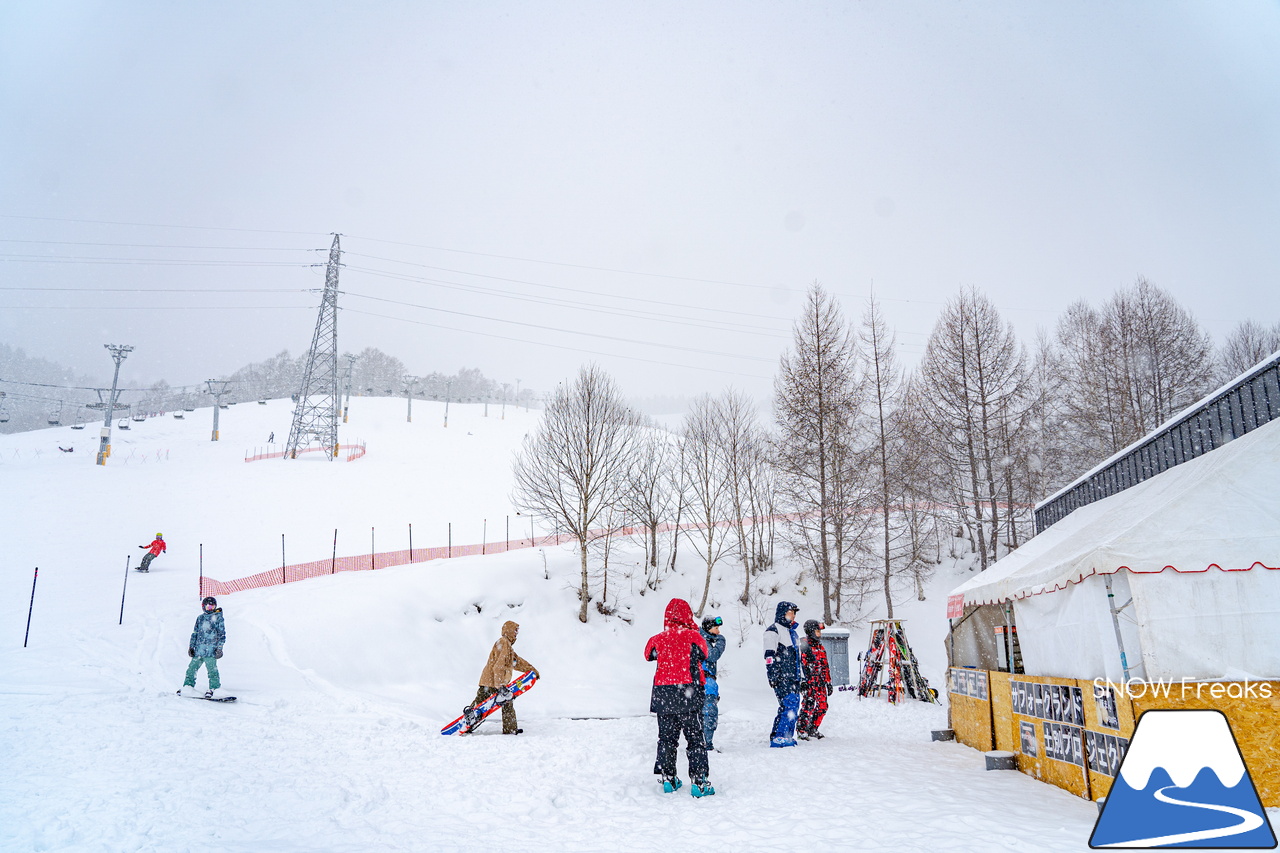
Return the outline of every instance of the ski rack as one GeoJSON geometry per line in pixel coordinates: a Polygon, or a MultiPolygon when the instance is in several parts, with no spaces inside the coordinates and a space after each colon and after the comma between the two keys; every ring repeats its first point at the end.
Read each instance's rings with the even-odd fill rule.
{"type": "Polygon", "coordinates": [[[929,686],[927,680],[920,671],[919,664],[907,641],[903,625],[904,619],[871,620],[871,633],[867,651],[858,655],[861,662],[858,692],[860,697],[885,695],[890,703],[897,704],[907,697],[926,702],[939,703],[937,691],[929,686]]]}

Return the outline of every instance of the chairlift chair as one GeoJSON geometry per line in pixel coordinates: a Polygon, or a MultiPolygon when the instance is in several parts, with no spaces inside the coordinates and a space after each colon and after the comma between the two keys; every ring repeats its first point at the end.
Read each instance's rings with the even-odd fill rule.
{"type": "Polygon", "coordinates": [[[71,425],[71,429],[76,430],[83,430],[85,427],[81,413],[82,410],[78,407],[76,415],[75,422],[71,425]]]}
{"type": "Polygon", "coordinates": [[[63,405],[61,401],[59,401],[57,408],[50,411],[48,418],[48,424],[56,426],[60,425],[60,419],[63,405]]]}
{"type": "Polygon", "coordinates": [[[129,420],[126,416],[125,418],[121,418],[118,424],[118,429],[123,430],[130,430],[129,420]]]}

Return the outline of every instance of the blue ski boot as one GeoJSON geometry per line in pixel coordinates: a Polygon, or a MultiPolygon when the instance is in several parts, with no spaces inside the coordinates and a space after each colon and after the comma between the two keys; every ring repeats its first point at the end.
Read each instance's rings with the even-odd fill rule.
{"type": "Polygon", "coordinates": [[[696,798],[715,795],[715,789],[705,777],[700,779],[695,779],[691,784],[691,795],[696,798]]]}
{"type": "Polygon", "coordinates": [[[663,775],[661,778],[664,793],[672,793],[676,791],[681,787],[683,783],[678,777],[663,775]]]}

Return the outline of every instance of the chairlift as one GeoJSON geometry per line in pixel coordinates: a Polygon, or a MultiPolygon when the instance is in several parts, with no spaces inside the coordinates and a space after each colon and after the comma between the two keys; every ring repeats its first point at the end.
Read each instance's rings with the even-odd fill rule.
{"type": "Polygon", "coordinates": [[[120,419],[118,425],[118,429],[123,430],[130,430],[129,420],[126,416],[120,419]]]}
{"type": "Polygon", "coordinates": [[[75,422],[71,425],[71,429],[76,430],[83,430],[85,427],[81,413],[82,409],[78,407],[76,415],[75,422]]]}
{"type": "Polygon", "coordinates": [[[143,422],[146,420],[147,416],[145,412],[140,412],[132,414],[132,420],[135,422],[143,422]]]}
{"type": "Polygon", "coordinates": [[[50,411],[48,418],[48,424],[56,426],[60,425],[60,420],[63,404],[60,400],[57,407],[57,408],[50,411]]]}
{"type": "Polygon", "coordinates": [[[261,405],[267,405],[267,400],[264,398],[258,400],[258,404],[261,405]]]}
{"type": "Polygon", "coordinates": [[[184,419],[184,415],[183,411],[174,411],[172,416],[176,419],[184,419]]]}
{"type": "Polygon", "coordinates": [[[0,407],[0,423],[7,423],[10,419],[9,413],[6,408],[0,407]]]}

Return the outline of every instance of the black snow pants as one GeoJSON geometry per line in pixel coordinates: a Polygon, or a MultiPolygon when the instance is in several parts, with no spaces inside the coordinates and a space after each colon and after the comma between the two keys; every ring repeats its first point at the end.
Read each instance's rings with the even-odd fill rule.
{"type": "Polygon", "coordinates": [[[690,777],[694,780],[706,779],[709,771],[708,760],[703,733],[703,718],[700,710],[678,714],[658,713],[658,745],[654,773],[658,775],[676,776],[676,759],[680,736],[683,731],[686,742],[686,752],[690,777]]]}
{"type": "Polygon", "coordinates": [[[149,552],[144,554],[139,568],[142,571],[149,571],[149,565],[155,557],[155,554],[149,552]]]}

